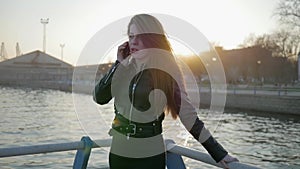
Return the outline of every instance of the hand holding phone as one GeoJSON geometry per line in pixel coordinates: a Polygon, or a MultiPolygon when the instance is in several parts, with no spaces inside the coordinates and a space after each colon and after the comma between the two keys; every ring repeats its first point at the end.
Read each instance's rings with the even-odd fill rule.
{"type": "Polygon", "coordinates": [[[118,47],[118,51],[117,56],[118,61],[120,61],[120,62],[126,58],[130,55],[130,51],[129,44],[128,42],[124,42],[123,44],[118,47]]]}

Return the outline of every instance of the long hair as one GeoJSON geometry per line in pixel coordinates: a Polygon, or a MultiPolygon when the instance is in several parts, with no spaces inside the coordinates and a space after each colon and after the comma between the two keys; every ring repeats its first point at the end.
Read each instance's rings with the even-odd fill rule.
{"type": "MultiPolygon", "coordinates": [[[[128,25],[128,31],[131,24],[135,24],[141,33],[136,36],[142,41],[145,48],[157,48],[165,50],[172,53],[172,49],[170,44],[165,34],[162,26],[160,22],[154,17],[150,15],[146,14],[140,14],[134,16],[131,20],[128,25]]],[[[179,105],[177,105],[181,103],[176,103],[175,97],[176,81],[172,77],[172,76],[168,74],[161,71],[151,71],[151,74],[153,82],[154,88],[160,89],[164,91],[167,99],[167,103],[164,111],[166,115],[171,113],[173,119],[176,119],[179,113],[179,105]]],[[[170,55],[173,57],[169,59],[175,59],[173,55],[170,55]]]]}

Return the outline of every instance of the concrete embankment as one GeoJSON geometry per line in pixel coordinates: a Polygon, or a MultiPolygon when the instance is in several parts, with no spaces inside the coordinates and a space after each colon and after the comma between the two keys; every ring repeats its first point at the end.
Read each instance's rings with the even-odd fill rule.
{"type": "MultiPolygon", "coordinates": [[[[250,111],[267,112],[274,113],[287,114],[300,115],[300,94],[298,93],[286,95],[279,95],[273,92],[273,94],[250,94],[251,92],[247,94],[242,94],[240,91],[239,94],[234,94],[233,92],[227,93],[225,103],[225,109],[232,109],[244,111],[250,111]]],[[[81,85],[77,84],[72,86],[69,84],[61,83],[63,84],[57,83],[52,83],[48,82],[40,83],[41,84],[33,83],[37,85],[22,83],[18,85],[5,84],[11,86],[25,86],[33,88],[46,88],[78,93],[84,93],[90,95],[92,95],[93,85],[89,84],[81,85]]],[[[200,93],[200,108],[209,108],[211,103],[211,94],[209,90],[200,93]]],[[[261,93],[266,93],[265,91],[261,93]]],[[[219,106],[224,106],[223,104],[219,106]]]]}
{"type": "MultiPolygon", "coordinates": [[[[287,114],[300,115],[300,96],[289,96],[267,95],[260,95],[240,94],[227,94],[226,99],[225,109],[232,109],[247,110],[254,111],[267,112],[276,113],[287,114]]],[[[211,102],[211,94],[208,92],[204,92],[200,94],[200,107],[206,107],[210,106],[211,102]]]]}
{"type": "Polygon", "coordinates": [[[72,92],[72,84],[70,84],[70,82],[51,81],[35,81],[31,80],[33,81],[20,81],[10,82],[8,81],[4,82],[0,82],[0,86],[18,87],[23,88],[23,87],[27,88],[38,89],[48,89],[59,90],[68,92],[72,92]]]}

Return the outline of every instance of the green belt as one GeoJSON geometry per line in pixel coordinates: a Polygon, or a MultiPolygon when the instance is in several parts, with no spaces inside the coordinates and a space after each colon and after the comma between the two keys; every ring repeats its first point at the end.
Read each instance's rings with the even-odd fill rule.
{"type": "Polygon", "coordinates": [[[111,128],[122,134],[126,136],[128,136],[138,138],[143,138],[152,137],[162,133],[162,121],[164,118],[164,112],[158,119],[151,122],[145,123],[140,123],[132,121],[129,122],[129,120],[120,114],[116,114],[114,121],[111,128]]]}

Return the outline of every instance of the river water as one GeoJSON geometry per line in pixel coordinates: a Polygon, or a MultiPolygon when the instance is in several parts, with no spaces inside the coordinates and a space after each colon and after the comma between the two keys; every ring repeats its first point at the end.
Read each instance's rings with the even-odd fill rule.
{"type": "MultiPolygon", "coordinates": [[[[1,136],[0,143],[0,148],[52,143],[61,143],[71,141],[79,141],[82,136],[89,134],[94,139],[108,138],[107,131],[113,116],[111,102],[107,105],[98,107],[101,113],[101,117],[104,123],[97,122],[94,117],[89,114],[89,108],[82,108],[80,114],[74,103],[74,95],[71,93],[53,90],[21,88],[0,87],[0,132],[1,136]],[[83,117],[91,122],[93,129],[91,129],[82,122],[83,117]]],[[[287,168],[300,169],[300,117],[283,115],[285,116],[262,113],[230,112],[230,111],[223,114],[218,127],[212,134],[232,155],[238,157],[241,162],[263,168],[287,168]]],[[[13,168],[71,168],[76,151],[68,151],[66,152],[52,153],[14,157],[0,158],[0,168],[8,169],[13,168]]],[[[205,152],[202,146],[197,142],[181,127],[178,129],[173,130],[173,126],[180,126],[180,122],[166,119],[164,123],[164,127],[167,131],[165,137],[172,137],[176,143],[205,152]]],[[[88,168],[102,168],[108,166],[108,148],[98,148],[93,150],[89,162],[88,168]]],[[[200,169],[216,168],[191,159],[184,158],[187,168],[193,169],[202,168],[200,169]]],[[[208,118],[206,110],[199,110],[199,116],[205,123],[208,118]]],[[[76,98],[91,99],[91,96],[80,94],[76,94],[76,98]]]]}

